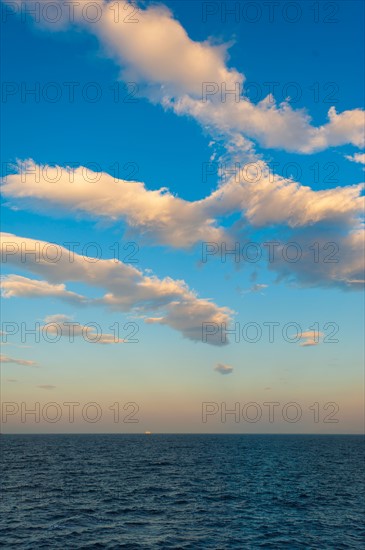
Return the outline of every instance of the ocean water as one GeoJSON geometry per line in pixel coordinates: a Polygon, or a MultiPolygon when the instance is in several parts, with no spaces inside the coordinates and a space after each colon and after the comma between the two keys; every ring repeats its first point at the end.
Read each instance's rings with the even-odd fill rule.
{"type": "Polygon", "coordinates": [[[260,435],[6,435],[1,437],[1,506],[1,540],[4,548],[47,549],[109,548],[146,549],[162,548],[185,549],[324,549],[335,550],[364,547],[364,439],[359,436],[260,435]]]}

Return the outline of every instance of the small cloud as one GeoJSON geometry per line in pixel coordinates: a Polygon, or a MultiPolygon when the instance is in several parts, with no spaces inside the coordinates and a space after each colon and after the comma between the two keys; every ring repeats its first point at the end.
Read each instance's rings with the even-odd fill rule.
{"type": "Polygon", "coordinates": [[[250,292],[259,292],[263,294],[261,291],[269,286],[266,284],[255,284],[250,288],[250,292]]]}
{"type": "Polygon", "coordinates": [[[355,153],[353,156],[349,155],[345,155],[345,158],[353,162],[365,165],[365,153],[355,153]]]}
{"type": "Polygon", "coordinates": [[[145,321],[148,324],[157,324],[162,322],[163,321],[163,317],[158,317],[152,318],[154,317],[148,317],[150,318],[146,318],[145,321]]]}
{"type": "Polygon", "coordinates": [[[265,387],[264,390],[266,391],[271,390],[271,387],[265,387]]]}
{"type": "Polygon", "coordinates": [[[15,379],[7,379],[6,381],[11,383],[15,383],[19,381],[15,379]]]}
{"type": "Polygon", "coordinates": [[[37,387],[41,389],[47,390],[51,390],[56,388],[56,386],[52,385],[38,385],[37,387]]]}
{"type": "Polygon", "coordinates": [[[218,363],[214,369],[216,371],[223,375],[230,374],[233,372],[233,367],[228,365],[223,365],[225,364],[218,363]]]}
{"type": "Polygon", "coordinates": [[[94,328],[86,325],[82,325],[78,322],[74,322],[72,317],[62,314],[48,315],[44,320],[45,324],[41,327],[42,331],[46,326],[47,334],[53,334],[68,338],[71,343],[75,337],[81,337],[86,341],[90,343],[105,344],[123,343],[125,340],[117,337],[113,334],[105,333],[98,334],[97,330],[94,328]]]}
{"type": "Polygon", "coordinates": [[[16,364],[24,366],[38,366],[36,362],[35,361],[27,360],[17,359],[4,355],[0,355],[0,362],[3,363],[9,363],[16,364]]]}
{"type": "Polygon", "coordinates": [[[261,284],[255,283],[257,284],[253,284],[249,289],[245,290],[241,289],[238,285],[238,287],[236,287],[237,292],[242,295],[252,293],[259,293],[262,295],[264,295],[263,290],[269,286],[266,284],[261,284]]]}
{"type": "Polygon", "coordinates": [[[310,331],[305,331],[307,332],[302,332],[301,335],[297,334],[297,337],[300,337],[300,340],[303,340],[300,344],[301,347],[315,346],[319,344],[320,343],[320,339],[323,335],[323,333],[322,332],[310,331]]]}
{"type": "Polygon", "coordinates": [[[301,347],[315,346],[319,344],[320,343],[313,340],[307,340],[300,344],[301,347]]]}

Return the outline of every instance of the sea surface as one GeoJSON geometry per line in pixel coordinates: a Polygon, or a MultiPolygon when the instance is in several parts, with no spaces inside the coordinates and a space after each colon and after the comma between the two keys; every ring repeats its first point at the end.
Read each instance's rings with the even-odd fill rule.
{"type": "Polygon", "coordinates": [[[1,540],[4,548],[45,549],[76,549],[81,548],[172,549],[327,549],[332,550],[364,548],[364,439],[360,436],[261,435],[5,435],[1,436],[1,540]]]}

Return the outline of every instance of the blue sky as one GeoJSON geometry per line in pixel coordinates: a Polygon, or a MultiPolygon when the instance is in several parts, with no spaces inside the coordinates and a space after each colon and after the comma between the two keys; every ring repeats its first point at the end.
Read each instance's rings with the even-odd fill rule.
{"type": "Polygon", "coordinates": [[[335,15],[320,1],[317,23],[307,1],[294,3],[300,15],[295,23],[285,20],[294,16],[281,1],[272,22],[263,2],[254,3],[262,15],[256,23],[245,20],[243,8],[236,17],[223,18],[223,3],[211,3],[212,15],[204,2],[165,2],[168,11],[148,2],[138,4],[135,26],[110,22],[110,5],[99,1],[104,16],[91,25],[77,10],[73,25],[66,18],[58,25],[19,16],[26,3],[18,2],[16,12],[7,12],[3,26],[3,171],[2,229],[5,243],[33,242],[64,244],[75,240],[81,272],[69,274],[68,262],[58,264],[55,270],[29,256],[23,263],[18,253],[9,255],[3,265],[2,322],[23,322],[29,328],[50,318],[62,325],[65,315],[81,325],[97,323],[107,335],[113,323],[138,322],[138,343],[92,344],[80,336],[70,343],[65,336],[55,343],[21,339],[22,330],[3,339],[3,398],[8,402],[98,402],[105,412],[114,401],[139,403],[139,424],[112,424],[107,414],[100,424],[76,423],[21,423],[17,414],[4,427],[9,431],[99,431],[236,432],[249,431],[358,432],[362,430],[363,330],[361,188],[364,179],[363,134],[363,2],[335,2],[335,15]],[[201,421],[202,402],[248,403],[298,402],[305,412],[300,423],[238,422],[201,421]],[[218,319],[240,327],[255,322],[264,333],[257,343],[241,340],[224,345],[201,342],[201,322],[218,323],[218,319]],[[252,241],[264,252],[260,263],[221,261],[219,253],[202,263],[204,242],[215,242],[218,248],[252,241]],[[305,257],[299,262],[267,262],[263,242],[272,241],[301,245],[305,257]],[[220,178],[216,166],[233,167],[237,161],[241,167],[253,164],[271,173],[253,183],[220,178]],[[223,104],[220,91],[203,103],[199,91],[206,82],[243,83],[239,103],[230,98],[223,104]],[[312,423],[308,407],[314,404],[339,403],[338,423],[312,423]],[[47,177],[33,182],[30,165],[10,166],[31,158],[35,166],[63,166],[62,179],[54,184],[47,177]],[[322,334],[318,345],[309,334],[293,344],[284,340],[281,328],[293,321],[307,334],[315,324],[322,334]],[[122,276],[104,261],[113,257],[114,243],[119,243],[121,261],[135,248],[137,263],[128,264],[122,276]],[[79,259],[89,242],[97,243],[101,257],[94,263],[79,259]],[[324,244],[335,243],[337,263],[324,263],[324,244]],[[274,342],[269,342],[264,322],[280,323],[274,342]],[[326,323],[338,325],[337,343],[322,342],[331,329],[326,323]],[[31,95],[22,97],[22,87],[40,86],[39,102],[31,95]],[[99,89],[100,100],[91,102],[80,91],[99,89]],[[301,99],[284,104],[288,90],[300,90],[301,99]],[[314,263],[311,245],[320,242],[320,262],[314,263]],[[72,185],[65,167],[72,165],[79,170],[72,185]],[[75,101],[70,101],[66,82],[75,82],[75,101]],[[57,102],[47,99],[56,89],[61,93],[57,102]],[[213,172],[205,179],[202,175],[207,164],[213,172]],[[231,367],[222,376],[217,364],[231,367]],[[67,291],[82,295],[83,299],[67,296],[67,291]],[[100,174],[80,172],[85,166],[100,174]],[[274,82],[274,97],[267,97],[274,82]]]}

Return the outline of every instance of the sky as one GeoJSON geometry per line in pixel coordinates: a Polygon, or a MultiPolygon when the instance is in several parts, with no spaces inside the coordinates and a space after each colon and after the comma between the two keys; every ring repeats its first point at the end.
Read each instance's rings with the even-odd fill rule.
{"type": "Polygon", "coordinates": [[[3,433],[141,433],[145,431],[175,433],[359,433],[363,432],[364,356],[363,248],[364,116],[364,5],[361,1],[313,2],[206,2],[196,1],[133,2],[28,2],[2,1],[2,295],[1,357],[2,429],[3,433]]]}

